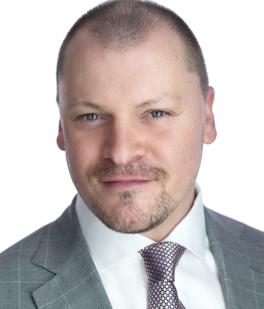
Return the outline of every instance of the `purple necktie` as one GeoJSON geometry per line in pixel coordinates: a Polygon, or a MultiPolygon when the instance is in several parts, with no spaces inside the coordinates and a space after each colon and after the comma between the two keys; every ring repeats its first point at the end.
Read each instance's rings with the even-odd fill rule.
{"type": "Polygon", "coordinates": [[[174,283],[175,268],[178,262],[185,251],[184,247],[172,242],[162,242],[148,246],[138,252],[142,255],[144,260],[146,271],[148,278],[148,294],[147,309],[183,309],[185,308],[179,299],[174,283]]]}

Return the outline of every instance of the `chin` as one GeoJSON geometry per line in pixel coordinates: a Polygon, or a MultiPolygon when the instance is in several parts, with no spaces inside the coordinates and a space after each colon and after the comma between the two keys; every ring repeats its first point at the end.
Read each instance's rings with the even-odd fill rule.
{"type": "Polygon", "coordinates": [[[163,203],[164,204],[159,204],[153,203],[144,205],[143,203],[136,204],[132,202],[128,203],[127,204],[109,205],[109,207],[99,207],[103,205],[101,205],[91,209],[100,220],[109,228],[115,231],[122,233],[141,233],[149,231],[153,229],[163,223],[171,213],[172,209],[163,203]]]}

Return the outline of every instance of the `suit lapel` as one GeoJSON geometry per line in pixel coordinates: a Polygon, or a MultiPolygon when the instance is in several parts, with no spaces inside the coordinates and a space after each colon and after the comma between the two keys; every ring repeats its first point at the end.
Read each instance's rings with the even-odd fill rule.
{"type": "Polygon", "coordinates": [[[264,251],[263,244],[259,243],[256,237],[249,237],[249,233],[246,226],[225,217],[217,214],[205,208],[206,227],[211,249],[214,255],[217,264],[219,277],[225,300],[227,309],[255,309],[264,308],[264,251]]]}
{"type": "Polygon", "coordinates": [[[35,264],[50,272],[52,276],[51,280],[33,292],[33,297],[38,307],[48,309],[48,308],[57,309],[67,308],[76,309],[88,308],[99,309],[110,309],[111,306],[97,271],[88,250],[86,242],[82,234],[75,211],[75,200],[72,206],[68,208],[61,218],[49,225],[37,251],[32,261],[35,264]]]}

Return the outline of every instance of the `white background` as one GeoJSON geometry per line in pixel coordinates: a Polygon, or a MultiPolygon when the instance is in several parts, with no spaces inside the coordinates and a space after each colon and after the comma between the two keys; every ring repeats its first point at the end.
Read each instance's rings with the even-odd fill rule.
{"type": "MultiPolygon", "coordinates": [[[[61,1],[10,0],[0,2],[0,148],[0,252],[4,249],[41,226],[57,218],[70,202],[75,193],[65,162],[64,153],[58,150],[55,142],[58,123],[58,112],[55,100],[55,68],[58,49],[66,33],[76,19],[99,1],[61,1]]],[[[216,93],[215,112],[218,131],[217,141],[212,145],[205,147],[203,161],[198,181],[202,187],[205,204],[209,207],[260,229],[264,230],[263,207],[264,143],[264,88],[263,84],[264,62],[264,25],[262,1],[225,0],[219,1],[203,0],[158,1],[170,7],[186,20],[200,41],[207,63],[211,84],[215,87],[216,93]]]]}

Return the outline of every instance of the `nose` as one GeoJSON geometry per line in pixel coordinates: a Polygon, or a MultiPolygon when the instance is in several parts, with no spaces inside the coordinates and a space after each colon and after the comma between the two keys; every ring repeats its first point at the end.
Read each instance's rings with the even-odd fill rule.
{"type": "Polygon", "coordinates": [[[113,120],[107,129],[106,138],[104,148],[104,158],[110,160],[118,165],[125,165],[134,161],[142,158],[145,156],[146,152],[143,134],[138,128],[127,120],[123,119],[124,120],[113,120]]]}

